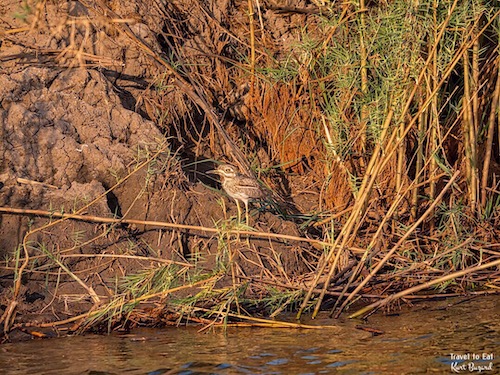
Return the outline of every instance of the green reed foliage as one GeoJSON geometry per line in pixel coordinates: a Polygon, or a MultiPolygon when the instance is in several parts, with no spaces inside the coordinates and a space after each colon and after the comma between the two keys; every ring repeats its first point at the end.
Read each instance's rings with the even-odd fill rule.
{"type": "Polygon", "coordinates": [[[137,273],[125,276],[122,281],[121,286],[123,290],[129,293],[134,299],[149,294],[153,294],[166,291],[178,285],[180,276],[185,270],[173,265],[167,265],[165,266],[160,266],[143,270],[137,273]]]}

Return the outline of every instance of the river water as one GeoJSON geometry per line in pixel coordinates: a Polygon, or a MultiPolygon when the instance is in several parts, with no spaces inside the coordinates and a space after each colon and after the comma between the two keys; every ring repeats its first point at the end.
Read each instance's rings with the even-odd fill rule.
{"type": "Polygon", "coordinates": [[[192,327],[153,329],[138,329],[126,334],[112,334],[108,336],[89,335],[0,344],[0,374],[181,374],[185,375],[204,374],[367,374],[473,373],[500,374],[500,296],[487,296],[470,299],[466,297],[443,301],[420,303],[391,315],[375,314],[366,321],[328,319],[326,315],[303,323],[330,326],[322,329],[289,329],[229,328],[225,331],[219,328],[203,333],[192,327]],[[359,325],[383,331],[379,336],[359,329],[359,325]]]}

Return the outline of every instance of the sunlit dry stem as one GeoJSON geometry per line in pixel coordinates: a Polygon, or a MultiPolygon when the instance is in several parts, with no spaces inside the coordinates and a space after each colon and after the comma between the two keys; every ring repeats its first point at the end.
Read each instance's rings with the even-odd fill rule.
{"type": "MultiPolygon", "coordinates": [[[[366,27],[365,22],[365,0],[359,0],[359,11],[360,33],[359,37],[360,47],[360,63],[361,85],[361,91],[363,95],[367,95],[368,91],[368,81],[367,58],[367,52],[365,44],[365,31],[366,27]]],[[[360,135],[361,148],[364,153],[366,150],[366,136],[368,117],[368,111],[367,107],[365,103],[363,103],[360,112],[361,116],[360,127],[361,137],[360,135]]]]}
{"type": "MultiPolygon", "coordinates": [[[[430,86],[429,93],[429,97],[431,97],[430,110],[428,113],[428,118],[429,120],[428,124],[430,128],[430,135],[427,146],[427,156],[430,157],[430,164],[428,174],[431,177],[436,174],[437,165],[436,156],[437,151],[436,146],[436,138],[438,133],[439,121],[437,95],[431,95],[437,88],[439,79],[438,74],[437,48],[433,48],[432,60],[428,70],[430,76],[429,81],[430,86]]],[[[437,32],[438,29],[437,10],[438,5],[437,0],[434,0],[433,5],[433,29],[434,33],[432,43],[439,44],[437,32]]],[[[434,180],[430,183],[429,190],[429,199],[432,200],[436,197],[436,181],[434,180]]]]}
{"type": "MultiPolygon", "coordinates": [[[[487,190],[488,184],[489,170],[493,148],[493,142],[495,126],[495,119],[499,104],[500,96],[500,59],[497,55],[497,75],[495,89],[493,95],[488,123],[488,130],[486,142],[486,149],[484,158],[484,162],[482,171],[481,192],[481,205],[483,210],[485,209],[487,201],[487,190]]],[[[500,117],[500,111],[499,114],[500,117]]]]}
{"type": "Polygon", "coordinates": [[[421,110],[423,101],[422,98],[419,98],[419,107],[418,126],[417,139],[416,160],[415,173],[416,183],[414,186],[412,193],[412,199],[411,218],[415,221],[417,214],[418,210],[419,196],[419,183],[422,177],[421,175],[423,164],[424,140],[425,136],[426,122],[426,117],[425,112],[421,110]]]}
{"type": "Polygon", "coordinates": [[[474,120],[471,99],[473,95],[471,92],[470,78],[469,57],[468,49],[466,49],[463,55],[464,77],[464,91],[463,104],[465,108],[463,125],[465,138],[464,140],[468,167],[467,169],[469,173],[467,177],[469,196],[469,201],[471,209],[475,211],[477,199],[477,187],[478,185],[477,170],[476,139],[476,133],[474,127],[474,120]]]}
{"type": "Polygon", "coordinates": [[[250,72],[251,76],[250,89],[250,95],[252,101],[254,96],[255,76],[255,36],[254,13],[253,0],[248,0],[248,14],[249,18],[250,38],[250,72]]]}

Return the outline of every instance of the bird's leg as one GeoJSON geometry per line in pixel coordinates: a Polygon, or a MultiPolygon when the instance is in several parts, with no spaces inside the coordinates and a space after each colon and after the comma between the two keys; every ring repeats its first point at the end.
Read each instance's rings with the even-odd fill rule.
{"type": "Polygon", "coordinates": [[[249,226],[249,220],[248,205],[248,201],[243,202],[245,203],[245,207],[246,221],[246,225],[249,226]]]}
{"type": "Polygon", "coordinates": [[[235,200],[237,205],[238,215],[237,239],[238,243],[240,240],[240,234],[239,232],[241,224],[241,210],[239,202],[236,198],[235,200]]]}
{"type": "Polygon", "coordinates": [[[238,215],[238,224],[241,224],[241,209],[239,203],[239,202],[236,198],[235,200],[237,205],[238,215]]]}

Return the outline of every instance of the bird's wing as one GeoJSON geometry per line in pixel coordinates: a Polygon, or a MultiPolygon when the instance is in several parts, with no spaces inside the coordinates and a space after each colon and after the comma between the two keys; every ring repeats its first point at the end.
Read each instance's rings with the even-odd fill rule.
{"type": "Polygon", "coordinates": [[[260,186],[256,180],[250,177],[245,176],[241,176],[239,183],[242,186],[249,187],[253,187],[260,188],[260,186]]]}
{"type": "Polygon", "coordinates": [[[261,198],[265,196],[265,195],[259,183],[254,179],[250,177],[245,176],[241,176],[241,179],[240,179],[238,184],[243,187],[252,190],[252,198],[261,198]]]}

